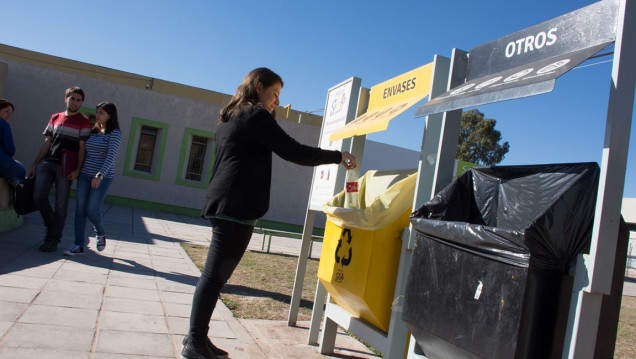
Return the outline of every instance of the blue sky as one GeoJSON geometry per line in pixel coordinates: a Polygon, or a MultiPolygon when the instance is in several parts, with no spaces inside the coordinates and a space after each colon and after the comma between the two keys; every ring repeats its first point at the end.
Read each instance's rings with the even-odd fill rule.
{"type": "MultiPolygon", "coordinates": [[[[12,46],[210,90],[232,94],[247,71],[264,65],[279,73],[285,81],[280,103],[302,111],[322,110],[328,88],[352,76],[359,77],[367,88],[433,61],[434,54],[449,57],[453,48],[465,50],[577,9],[594,2],[537,0],[531,2],[447,0],[443,1],[238,1],[186,0],[182,1],[112,0],[63,3],[47,1],[13,1],[4,3],[1,43],[12,46]]],[[[611,56],[585,63],[562,76],[552,93],[477,107],[487,116],[497,120],[497,128],[511,148],[501,165],[601,161],[611,70],[611,56]]],[[[419,151],[425,118],[413,118],[414,108],[391,122],[387,131],[368,135],[368,139],[419,151]]],[[[632,125],[624,197],[636,197],[636,129],[632,125]]]]}

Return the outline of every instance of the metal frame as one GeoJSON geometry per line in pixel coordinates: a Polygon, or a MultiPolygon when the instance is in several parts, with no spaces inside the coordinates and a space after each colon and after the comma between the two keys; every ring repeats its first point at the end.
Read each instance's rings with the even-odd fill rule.
{"type": "MultiPolygon", "coordinates": [[[[325,354],[333,354],[338,325],[342,327],[379,351],[388,359],[404,357],[409,332],[401,319],[401,302],[403,297],[411,259],[413,235],[411,229],[405,229],[402,238],[402,244],[388,332],[384,333],[370,324],[355,317],[330,300],[328,295],[325,305],[325,296],[327,292],[321,284],[317,285],[308,343],[315,344],[318,338],[318,325],[324,312],[323,335],[320,344],[320,353],[325,354]]],[[[456,146],[460,128],[461,110],[450,113],[434,115],[427,123],[423,138],[423,143],[439,143],[426,151],[421,152],[414,206],[420,205],[425,201],[431,198],[433,193],[451,182],[455,160],[453,155],[448,155],[456,146]],[[450,176],[438,176],[439,173],[450,174],[450,176]],[[431,166],[430,170],[422,170],[427,166],[431,166]]],[[[433,75],[431,82],[431,96],[444,92],[448,89],[450,60],[440,56],[435,56],[433,75]]],[[[457,59],[463,59],[463,74],[454,73],[453,80],[465,77],[465,53],[457,50],[456,55],[457,59]]]]}
{"type": "Polygon", "coordinates": [[[629,142],[633,111],[636,80],[636,47],[636,3],[632,0],[620,0],[619,5],[613,65],[604,144],[591,245],[590,254],[579,256],[574,280],[574,286],[563,353],[563,358],[594,358],[602,296],[610,293],[620,220],[629,142]]]}

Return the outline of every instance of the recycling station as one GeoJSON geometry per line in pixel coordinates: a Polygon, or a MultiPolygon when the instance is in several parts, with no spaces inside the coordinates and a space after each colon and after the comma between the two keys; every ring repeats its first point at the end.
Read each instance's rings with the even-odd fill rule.
{"type": "Polygon", "coordinates": [[[368,89],[361,86],[361,79],[352,77],[328,89],[319,147],[352,152],[361,162],[366,133],[386,130],[391,119],[428,97],[415,111],[415,118],[425,117],[419,167],[409,171],[355,173],[360,191],[356,203],[345,205],[345,169],[335,165],[319,166],[314,172],[287,324],[295,326],[316,212],[325,212],[327,218],[308,344],[319,345],[321,354],[333,354],[338,325],[391,359],[460,358],[613,358],[629,234],[620,215],[636,82],[636,2],[628,0],[604,0],[464,51],[453,48],[450,59],[436,54],[432,62],[368,89]],[[533,164],[470,169],[455,178],[455,155],[463,108],[547,93],[554,89],[557,78],[588,59],[611,54],[613,59],[602,161],[598,163],[533,164]]]}

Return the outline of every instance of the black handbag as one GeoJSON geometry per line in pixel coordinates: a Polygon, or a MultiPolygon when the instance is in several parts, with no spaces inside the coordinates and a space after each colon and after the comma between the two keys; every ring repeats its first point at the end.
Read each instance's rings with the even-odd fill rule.
{"type": "Polygon", "coordinates": [[[16,187],[14,191],[14,199],[13,204],[15,212],[20,215],[24,215],[33,212],[37,210],[37,207],[33,199],[33,195],[35,182],[35,177],[29,176],[20,182],[16,187]]]}

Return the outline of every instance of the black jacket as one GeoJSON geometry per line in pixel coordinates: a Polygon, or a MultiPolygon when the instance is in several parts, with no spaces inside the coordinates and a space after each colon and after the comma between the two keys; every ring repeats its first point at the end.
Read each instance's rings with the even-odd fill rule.
{"type": "Polygon", "coordinates": [[[220,214],[244,220],[258,219],[266,213],[269,207],[272,164],[272,151],[283,159],[300,165],[313,166],[341,162],[342,154],[338,151],[325,150],[301,144],[284,132],[270,113],[259,106],[249,106],[228,121],[219,123],[215,136],[215,158],[210,181],[206,193],[206,201],[201,213],[202,218],[220,214]]]}

